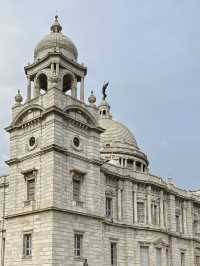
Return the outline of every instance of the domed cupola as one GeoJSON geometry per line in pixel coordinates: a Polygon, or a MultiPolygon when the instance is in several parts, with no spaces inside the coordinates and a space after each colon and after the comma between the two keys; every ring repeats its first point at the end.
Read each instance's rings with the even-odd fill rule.
{"type": "Polygon", "coordinates": [[[60,52],[65,56],[70,59],[74,61],[76,61],[78,56],[78,52],[76,47],[74,43],[66,36],[62,34],[62,27],[58,21],[58,16],[55,16],[55,20],[51,27],[51,32],[44,37],[38,44],[35,49],[34,54],[35,61],[36,60],[41,59],[46,56],[49,52],[60,52]]]}
{"type": "Polygon", "coordinates": [[[110,106],[106,100],[107,96],[104,90],[104,95],[102,100],[98,107],[99,111],[99,125],[106,130],[101,134],[100,145],[101,143],[101,155],[102,159],[107,160],[111,163],[119,166],[131,168],[137,171],[142,172],[146,172],[148,169],[148,162],[147,157],[144,153],[140,151],[136,140],[134,136],[128,128],[121,123],[116,121],[112,119],[112,116],[110,112],[110,106]]]}

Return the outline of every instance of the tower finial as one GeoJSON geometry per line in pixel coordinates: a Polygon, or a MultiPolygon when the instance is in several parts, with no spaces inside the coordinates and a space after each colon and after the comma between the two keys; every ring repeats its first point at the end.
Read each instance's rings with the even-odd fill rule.
{"type": "Polygon", "coordinates": [[[93,90],[91,90],[91,94],[88,99],[88,102],[91,103],[89,104],[94,106],[96,102],[96,98],[93,92],[93,90]]]}
{"type": "Polygon", "coordinates": [[[51,29],[52,32],[57,33],[62,31],[62,27],[59,22],[58,19],[57,11],[56,13],[54,23],[52,24],[51,29]]]}

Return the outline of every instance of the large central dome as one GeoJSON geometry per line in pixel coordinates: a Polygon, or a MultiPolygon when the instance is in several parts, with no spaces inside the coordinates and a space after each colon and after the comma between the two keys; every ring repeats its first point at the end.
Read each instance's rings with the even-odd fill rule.
{"type": "Polygon", "coordinates": [[[111,152],[118,153],[134,153],[135,150],[139,151],[139,149],[138,145],[134,136],[128,128],[122,124],[112,119],[112,117],[110,113],[110,107],[106,100],[104,100],[100,103],[99,108],[100,119],[99,122],[100,126],[105,129],[104,133],[101,134],[101,145],[102,151],[106,149],[106,150],[110,148],[111,152]]]}
{"type": "Polygon", "coordinates": [[[100,138],[101,152],[102,159],[107,160],[111,163],[125,167],[129,167],[138,171],[146,171],[148,165],[148,161],[147,157],[139,148],[136,140],[134,136],[128,128],[121,123],[116,121],[112,119],[112,116],[110,112],[110,107],[107,101],[106,101],[104,97],[98,108],[99,110],[99,125],[106,130],[101,134],[100,138]]]}
{"type": "Polygon", "coordinates": [[[78,56],[78,52],[76,47],[72,41],[66,36],[62,34],[62,28],[59,22],[58,21],[58,17],[56,16],[53,24],[51,27],[51,32],[44,37],[38,44],[35,49],[34,54],[34,56],[35,60],[40,59],[47,55],[50,52],[60,52],[65,56],[72,60],[76,61],[78,56]]]}
{"type": "Polygon", "coordinates": [[[123,152],[137,150],[139,149],[135,138],[128,128],[122,124],[118,122],[108,118],[109,119],[100,119],[99,124],[100,122],[100,126],[104,128],[105,132],[101,134],[101,143],[103,149],[103,147],[112,148],[118,150],[125,151],[123,152]]]}

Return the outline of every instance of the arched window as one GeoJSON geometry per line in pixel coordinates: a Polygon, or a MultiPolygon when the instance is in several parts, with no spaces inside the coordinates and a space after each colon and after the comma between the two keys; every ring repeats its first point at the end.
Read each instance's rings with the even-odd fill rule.
{"type": "Polygon", "coordinates": [[[70,74],[66,74],[65,76],[64,74],[63,81],[63,92],[66,94],[70,94],[71,92],[73,81],[73,79],[71,75],[70,74]]]}
{"type": "Polygon", "coordinates": [[[47,82],[48,84],[47,80],[47,76],[46,75],[42,73],[42,74],[39,75],[37,79],[37,85],[39,88],[40,93],[42,96],[45,92],[46,94],[47,88],[47,82]]]}

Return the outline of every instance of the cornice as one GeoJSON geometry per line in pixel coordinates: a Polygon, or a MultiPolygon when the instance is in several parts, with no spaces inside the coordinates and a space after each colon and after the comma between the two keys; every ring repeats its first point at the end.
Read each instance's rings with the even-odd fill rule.
{"type": "Polygon", "coordinates": [[[6,161],[6,164],[10,166],[10,165],[17,164],[24,161],[24,160],[31,159],[46,153],[54,151],[66,155],[64,156],[69,156],[86,162],[89,163],[94,164],[99,166],[103,163],[102,162],[101,160],[90,159],[80,155],[72,152],[58,145],[53,144],[42,148],[41,149],[40,151],[27,155],[20,158],[13,158],[9,160],[6,161]]]}
{"type": "Polygon", "coordinates": [[[162,229],[160,229],[149,227],[144,227],[137,225],[131,225],[119,223],[108,221],[102,216],[86,213],[67,209],[63,209],[51,206],[51,207],[41,209],[32,211],[23,212],[16,214],[4,216],[6,220],[19,218],[20,217],[28,216],[41,213],[48,212],[56,212],[63,213],[85,217],[98,220],[103,223],[103,224],[108,226],[122,228],[127,229],[131,229],[141,231],[155,232],[160,234],[161,233],[174,238],[183,240],[192,241],[196,242],[196,243],[200,244],[200,240],[197,239],[193,237],[187,236],[179,235],[173,232],[162,229]]]}
{"type": "Polygon", "coordinates": [[[30,70],[41,63],[45,61],[51,56],[61,57],[63,59],[69,64],[70,64],[75,67],[81,69],[83,72],[84,70],[84,75],[87,75],[87,67],[84,66],[80,64],[75,61],[71,60],[65,56],[60,52],[49,52],[47,55],[40,59],[36,61],[35,61],[31,64],[24,67],[25,73],[26,75],[27,73],[27,71],[30,70]]]}
{"type": "MultiPolygon", "coordinates": [[[[84,123],[83,121],[76,119],[73,117],[68,115],[61,109],[56,106],[52,106],[43,111],[40,116],[36,117],[18,125],[14,125],[12,124],[4,129],[8,132],[11,132],[16,129],[23,128],[21,127],[26,127],[33,124],[34,123],[38,123],[48,115],[51,113],[53,113],[63,117],[63,119],[71,121],[73,124],[86,130],[88,129],[93,130],[99,133],[105,132],[104,131],[104,129],[97,125],[98,126],[94,125],[94,126],[88,123],[84,123]]],[[[87,112],[89,112],[88,110],[87,112]]]]}

